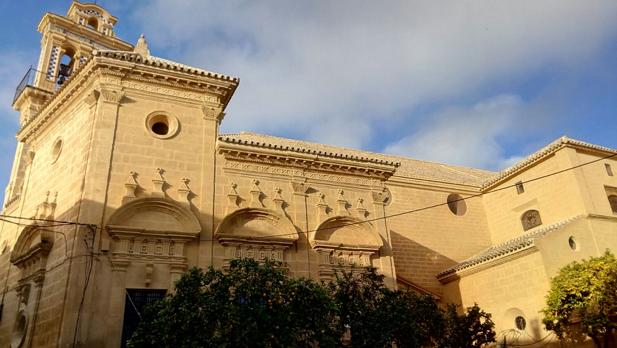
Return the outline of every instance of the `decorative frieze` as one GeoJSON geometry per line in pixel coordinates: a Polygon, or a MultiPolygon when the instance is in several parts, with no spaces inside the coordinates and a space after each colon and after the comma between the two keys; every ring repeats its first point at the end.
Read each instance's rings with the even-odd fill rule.
{"type": "Polygon", "coordinates": [[[252,173],[266,175],[273,175],[296,178],[303,178],[318,182],[322,182],[330,184],[345,184],[357,186],[374,187],[381,181],[376,178],[371,178],[341,174],[332,174],[315,171],[308,171],[304,168],[295,168],[292,166],[264,165],[250,162],[243,162],[232,160],[227,160],[224,166],[226,172],[247,176],[245,175],[252,173]]]}

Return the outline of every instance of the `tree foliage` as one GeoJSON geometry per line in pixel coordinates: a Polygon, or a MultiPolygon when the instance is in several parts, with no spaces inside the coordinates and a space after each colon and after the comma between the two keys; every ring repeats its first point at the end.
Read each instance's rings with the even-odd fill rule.
{"type": "Polygon", "coordinates": [[[445,314],[446,326],[446,331],[441,342],[440,347],[446,348],[465,347],[480,347],[485,344],[495,342],[496,334],[494,330],[494,324],[491,318],[491,314],[485,312],[476,304],[468,308],[462,316],[457,313],[456,306],[452,305],[448,306],[445,314]]]}
{"type": "Polygon", "coordinates": [[[597,347],[606,346],[613,333],[617,330],[617,260],[614,255],[607,251],[603,256],[572,263],[562,268],[556,277],[552,278],[550,291],[546,298],[547,304],[543,311],[545,317],[543,321],[547,329],[554,331],[559,338],[579,341],[587,336],[591,337],[597,347]]]}
{"type": "Polygon", "coordinates": [[[228,272],[222,272],[211,268],[206,272],[196,268],[190,270],[176,283],[176,292],[146,309],[141,323],[129,343],[129,347],[271,347],[311,346],[315,342],[321,347],[334,346],[332,322],[336,315],[334,303],[324,288],[312,280],[288,278],[275,262],[266,261],[263,266],[252,260],[233,260],[228,272]]]}
{"type": "Polygon", "coordinates": [[[227,273],[210,268],[207,272],[192,268],[177,282],[175,293],[149,306],[142,315],[142,321],[129,343],[129,347],[333,347],[341,346],[362,347],[418,347],[434,346],[451,347],[478,347],[485,343],[494,342],[493,324],[488,315],[475,306],[460,316],[452,306],[445,313],[431,296],[422,296],[410,291],[393,291],[384,286],[383,277],[373,269],[352,273],[340,273],[332,283],[322,284],[310,280],[287,277],[279,263],[266,261],[263,265],[249,259],[232,261],[227,273]]]}

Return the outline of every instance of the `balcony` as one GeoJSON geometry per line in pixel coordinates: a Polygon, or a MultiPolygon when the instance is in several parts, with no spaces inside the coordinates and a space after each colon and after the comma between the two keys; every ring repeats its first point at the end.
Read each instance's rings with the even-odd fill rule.
{"type": "Polygon", "coordinates": [[[35,81],[36,81],[38,77],[37,75],[42,73],[31,66],[30,67],[26,73],[17,87],[15,93],[13,100],[13,105],[15,102],[27,87],[34,87],[35,81]]]}

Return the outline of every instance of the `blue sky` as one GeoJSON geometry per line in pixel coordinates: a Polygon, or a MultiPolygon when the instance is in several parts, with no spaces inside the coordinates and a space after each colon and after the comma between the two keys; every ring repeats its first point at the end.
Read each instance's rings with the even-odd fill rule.
{"type": "MultiPolygon", "coordinates": [[[[218,1],[190,0],[98,1],[120,19],[115,31],[120,38],[133,43],[144,32],[154,55],[242,78],[241,84],[229,107],[222,128],[223,132],[253,131],[499,171],[563,134],[617,149],[617,1],[441,1],[391,1],[387,2],[355,0],[325,1],[218,1]]],[[[1,0],[0,15],[4,33],[0,45],[3,63],[0,67],[0,141],[0,184],[8,182],[14,149],[18,115],[10,108],[13,91],[29,65],[37,65],[40,36],[35,27],[45,11],[65,14],[71,1],[1,0]]]]}

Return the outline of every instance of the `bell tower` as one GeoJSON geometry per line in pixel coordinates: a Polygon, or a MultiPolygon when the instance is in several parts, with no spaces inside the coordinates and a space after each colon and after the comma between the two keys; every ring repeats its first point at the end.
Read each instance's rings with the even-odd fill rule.
{"type": "Polygon", "coordinates": [[[72,73],[88,60],[94,49],[127,50],[132,50],[132,45],[116,38],[114,32],[114,27],[117,22],[117,18],[113,16],[105,9],[96,4],[82,3],[74,1],[65,16],[60,16],[50,13],[46,13],[39,24],[38,30],[42,35],[40,58],[37,67],[37,75],[34,81],[34,86],[47,91],[52,92],[61,87],[64,82],[69,79],[72,73]]]}
{"type": "MultiPolygon", "coordinates": [[[[117,23],[117,18],[110,14],[107,10],[96,4],[73,1],[65,16],[49,13],[45,13],[38,26],[38,30],[42,35],[39,59],[36,67],[30,67],[16,89],[13,101],[13,108],[20,113],[19,119],[21,128],[35,117],[48,100],[71,78],[72,74],[87,62],[95,49],[104,50],[133,51],[132,45],[115,37],[114,28],[117,23]]],[[[26,164],[30,159],[28,145],[19,142],[17,148],[10,180],[5,192],[4,208],[16,201],[20,193],[26,164]]]]}

